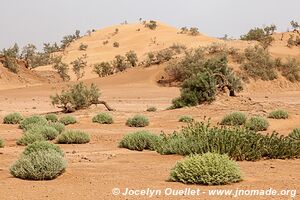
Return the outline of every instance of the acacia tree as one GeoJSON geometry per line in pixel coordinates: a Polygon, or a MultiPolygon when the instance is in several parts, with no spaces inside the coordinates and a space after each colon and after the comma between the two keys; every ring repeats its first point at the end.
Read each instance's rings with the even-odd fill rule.
{"type": "Polygon", "coordinates": [[[72,62],[70,63],[73,67],[73,71],[75,74],[77,78],[77,80],[78,80],[84,76],[84,69],[87,65],[87,61],[86,60],[87,56],[85,53],[83,56],[78,58],[72,62]]]}
{"type": "Polygon", "coordinates": [[[98,74],[99,77],[104,77],[110,75],[112,75],[114,72],[112,67],[110,63],[108,62],[102,62],[98,64],[95,64],[94,66],[93,73],[94,71],[97,75],[98,74]]]}
{"type": "Polygon", "coordinates": [[[52,58],[53,66],[52,66],[57,72],[63,80],[63,81],[67,81],[70,80],[70,76],[68,75],[69,67],[66,63],[62,62],[62,58],[63,57],[60,56],[52,58]]]}
{"type": "Polygon", "coordinates": [[[291,25],[294,30],[292,31],[297,32],[298,32],[298,29],[300,29],[300,26],[298,22],[293,20],[290,22],[291,25]]]}

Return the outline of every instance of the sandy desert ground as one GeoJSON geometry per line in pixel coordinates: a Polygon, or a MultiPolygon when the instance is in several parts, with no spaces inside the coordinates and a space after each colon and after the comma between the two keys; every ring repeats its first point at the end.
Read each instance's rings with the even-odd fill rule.
{"type": "MultiPolygon", "coordinates": [[[[67,171],[55,180],[49,181],[26,181],[12,177],[9,172],[9,168],[16,160],[25,147],[16,146],[16,140],[22,135],[22,131],[15,125],[0,124],[0,135],[6,142],[6,146],[0,150],[0,199],[7,200],[37,200],[46,199],[50,200],[67,199],[77,200],[116,199],[149,199],[149,197],[135,196],[112,196],[112,188],[120,188],[123,192],[125,188],[136,189],[163,189],[168,188],[179,189],[192,188],[207,191],[211,189],[267,189],[272,188],[277,190],[290,189],[300,191],[300,160],[263,160],[255,162],[237,162],[243,172],[244,181],[235,184],[224,186],[207,186],[185,185],[180,183],[168,182],[169,170],[183,157],[175,155],[160,155],[155,152],[147,151],[137,152],[118,148],[118,141],[127,133],[132,132],[138,129],[125,126],[126,119],[136,114],[141,113],[149,117],[151,126],[144,128],[158,134],[162,131],[170,133],[181,128],[186,124],[178,122],[179,115],[190,115],[200,122],[206,116],[211,118],[213,124],[217,124],[225,114],[234,111],[241,111],[251,114],[260,114],[265,116],[268,112],[277,108],[286,109],[290,114],[290,118],[286,120],[269,120],[270,124],[269,132],[275,130],[282,134],[286,135],[295,128],[300,127],[300,84],[292,84],[282,79],[269,83],[259,82],[252,82],[247,85],[245,90],[236,97],[220,96],[212,104],[174,110],[165,110],[171,104],[171,100],[179,95],[179,87],[163,87],[155,83],[163,73],[165,64],[146,68],[139,67],[104,78],[98,78],[88,69],[84,78],[84,83],[95,83],[101,90],[101,98],[109,103],[117,111],[111,112],[116,122],[111,125],[100,125],[91,122],[91,117],[101,111],[105,111],[105,107],[99,105],[73,113],[78,119],[79,123],[69,126],[70,129],[79,129],[89,132],[92,138],[90,143],[77,145],[60,145],[65,152],[68,163],[67,171]],[[157,112],[150,113],[145,111],[150,105],[158,108],[157,112]]],[[[120,41],[121,47],[116,50],[111,47],[97,47],[97,43],[101,43],[117,27],[112,27],[98,31],[75,42],[64,52],[64,59],[69,61],[79,56],[80,52],[76,50],[82,41],[90,45],[87,52],[89,64],[111,59],[117,54],[121,54],[132,49],[136,51],[141,58],[151,50],[158,50],[171,45],[175,40],[190,47],[209,44],[219,40],[202,35],[195,37],[177,34],[177,30],[164,24],[153,33],[146,29],[134,34],[141,25],[132,25],[124,26],[120,25],[118,35],[113,40],[120,41]],[[153,46],[149,45],[145,47],[154,36],[160,45],[153,46]],[[132,37],[125,37],[131,32],[132,37]]],[[[11,76],[7,73],[0,83],[0,121],[10,112],[17,111],[27,116],[33,114],[41,114],[56,112],[60,115],[64,115],[60,110],[52,106],[49,96],[61,90],[67,83],[49,83],[43,79],[33,81],[26,76],[25,81],[11,76]]],[[[292,55],[300,59],[300,50],[286,48],[278,42],[270,50],[272,54],[281,57],[292,55]]],[[[152,199],[233,199],[233,197],[203,195],[198,197],[189,196],[181,197],[156,196],[152,199]]],[[[231,41],[227,44],[244,49],[249,43],[240,41],[231,41]]],[[[287,196],[263,196],[256,199],[293,199],[287,196]]],[[[39,67],[34,73],[40,74],[51,70],[50,66],[39,67]]],[[[237,199],[253,199],[249,197],[238,197],[237,199]]]]}

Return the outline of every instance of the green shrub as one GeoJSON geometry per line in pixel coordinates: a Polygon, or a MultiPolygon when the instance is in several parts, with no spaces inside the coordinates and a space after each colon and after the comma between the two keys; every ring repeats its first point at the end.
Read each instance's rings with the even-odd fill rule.
{"type": "Polygon", "coordinates": [[[267,130],[268,126],[269,128],[269,122],[264,118],[259,116],[255,116],[253,117],[252,117],[247,121],[245,126],[251,130],[258,131],[263,131],[267,130]]]}
{"type": "Polygon", "coordinates": [[[99,102],[100,92],[98,88],[95,84],[91,84],[90,88],[86,86],[81,82],[80,83],[70,86],[69,86],[67,90],[62,90],[61,94],[57,94],[54,96],[50,96],[52,105],[57,105],[58,108],[62,108],[64,112],[73,112],[77,110],[87,108],[92,105],[94,104],[98,104],[99,102]]]}
{"type": "Polygon", "coordinates": [[[117,71],[118,72],[122,72],[126,70],[129,66],[127,60],[126,62],[126,57],[120,55],[116,55],[118,56],[115,56],[115,58],[112,64],[113,66],[117,71]]]}
{"type": "Polygon", "coordinates": [[[57,122],[53,122],[55,123],[49,123],[49,126],[55,128],[58,132],[59,134],[63,132],[65,129],[65,125],[63,123],[57,122]]]}
{"type": "Polygon", "coordinates": [[[132,127],[144,127],[149,125],[149,121],[147,117],[142,115],[136,115],[132,118],[129,118],[126,123],[127,126],[132,127]]]}
{"type": "Polygon", "coordinates": [[[84,70],[87,66],[87,62],[86,60],[87,56],[85,53],[83,56],[79,57],[75,60],[70,63],[72,65],[72,69],[76,76],[77,80],[81,79],[84,75],[84,70]]]}
{"type": "Polygon", "coordinates": [[[67,64],[62,61],[62,57],[61,56],[53,58],[51,62],[52,62],[52,68],[57,71],[57,72],[62,79],[63,81],[67,81],[70,80],[70,76],[68,74],[69,68],[68,64],[67,64]]]}
{"type": "Polygon", "coordinates": [[[4,141],[1,137],[0,139],[0,148],[3,148],[4,146],[4,141]]]}
{"type": "Polygon", "coordinates": [[[64,153],[58,145],[50,143],[46,141],[42,141],[38,142],[35,142],[31,144],[28,145],[25,149],[22,154],[24,155],[28,155],[32,153],[33,153],[40,151],[44,151],[53,150],[60,154],[62,156],[64,156],[64,153]]]}
{"type": "Polygon", "coordinates": [[[147,23],[145,23],[145,27],[146,27],[152,30],[155,30],[157,27],[158,26],[156,21],[151,20],[147,23]]]}
{"type": "Polygon", "coordinates": [[[263,28],[256,28],[252,29],[246,34],[242,36],[241,35],[241,40],[252,40],[260,42],[263,47],[265,48],[269,47],[274,40],[274,39],[271,35],[274,33],[277,28],[275,25],[271,25],[263,28]]]}
{"type": "Polygon", "coordinates": [[[19,124],[23,119],[22,115],[19,113],[11,113],[7,115],[6,115],[3,120],[3,123],[6,124],[19,124]]]}
{"type": "Polygon", "coordinates": [[[19,145],[26,146],[35,142],[45,141],[46,140],[44,136],[40,134],[33,134],[25,133],[22,137],[18,139],[16,143],[18,144],[16,145],[19,145]]]}
{"type": "Polygon", "coordinates": [[[300,62],[295,58],[288,58],[286,62],[280,65],[279,69],[284,77],[286,77],[289,81],[294,82],[300,81],[300,62]]]}
{"type": "Polygon", "coordinates": [[[126,60],[129,64],[133,67],[137,66],[138,58],[137,59],[137,54],[133,51],[132,50],[130,51],[125,54],[126,60]]]}
{"type": "Polygon", "coordinates": [[[54,179],[60,175],[65,171],[66,166],[66,162],[64,158],[56,151],[52,150],[49,150],[45,151],[37,151],[30,153],[31,154],[21,156],[20,159],[13,164],[10,169],[10,173],[15,177],[28,180],[50,180],[54,179]]]}
{"type": "Polygon", "coordinates": [[[190,116],[182,116],[179,118],[179,122],[181,122],[190,123],[194,121],[194,119],[190,116]]]}
{"type": "Polygon", "coordinates": [[[58,120],[58,119],[57,115],[53,114],[47,114],[45,117],[48,122],[57,122],[58,120]]]}
{"type": "Polygon", "coordinates": [[[290,138],[296,140],[300,142],[300,128],[296,128],[287,136],[290,138]]]}
{"type": "Polygon", "coordinates": [[[88,143],[90,140],[90,135],[82,131],[74,130],[68,130],[62,133],[62,134],[58,136],[58,140],[57,138],[58,143],[63,144],[81,144],[88,143]]]}
{"type": "Polygon", "coordinates": [[[121,45],[117,42],[114,42],[113,45],[113,47],[117,48],[121,45]]]}
{"type": "Polygon", "coordinates": [[[76,118],[70,115],[68,115],[61,117],[59,120],[59,122],[65,125],[74,124],[77,122],[76,118]]]}
{"type": "Polygon", "coordinates": [[[141,151],[145,149],[152,150],[154,150],[156,145],[158,142],[160,138],[160,137],[147,131],[139,131],[137,132],[136,132],[125,135],[119,143],[119,147],[122,148],[128,148],[126,149],[141,151]]]}
{"type": "Polygon", "coordinates": [[[295,158],[300,156],[300,147],[299,142],[275,133],[269,135],[262,134],[240,127],[210,127],[210,123],[200,122],[189,124],[189,125],[178,132],[168,135],[163,134],[161,140],[156,146],[155,150],[161,154],[175,154],[184,155],[203,154],[208,152],[212,152],[222,154],[226,154],[233,159],[241,161],[244,160],[253,161],[265,158],[283,159],[288,158],[295,158]]]}
{"type": "Polygon", "coordinates": [[[53,127],[46,125],[36,125],[29,129],[26,133],[31,135],[35,135],[37,134],[41,135],[47,140],[52,140],[56,138],[59,134],[59,132],[53,127]]]}
{"type": "Polygon", "coordinates": [[[148,110],[145,111],[150,112],[156,112],[157,110],[157,108],[153,106],[150,107],[146,109],[148,110]]]}
{"type": "Polygon", "coordinates": [[[245,59],[241,66],[241,69],[250,77],[255,78],[253,79],[269,80],[273,80],[277,78],[276,67],[275,63],[271,56],[269,52],[262,48],[258,46],[254,46],[256,47],[249,47],[245,49],[245,59]]]}
{"type": "Polygon", "coordinates": [[[113,74],[114,72],[113,68],[109,62],[102,62],[98,64],[96,64],[94,65],[94,69],[93,71],[97,74],[98,74],[99,77],[103,77],[108,76],[113,74]]]}
{"type": "Polygon", "coordinates": [[[223,125],[236,126],[240,125],[244,125],[246,122],[247,117],[246,116],[244,113],[238,112],[234,112],[229,114],[228,114],[224,116],[220,124],[223,125]]]}
{"type": "Polygon", "coordinates": [[[45,117],[36,115],[33,115],[33,116],[25,118],[26,119],[22,120],[19,126],[22,129],[27,130],[33,126],[37,124],[41,125],[45,125],[48,124],[48,123],[45,117]]]}
{"type": "Polygon", "coordinates": [[[81,43],[79,47],[79,50],[82,51],[86,51],[88,47],[88,45],[81,43]]]}
{"type": "Polygon", "coordinates": [[[271,112],[270,112],[268,116],[268,118],[279,119],[287,119],[289,116],[288,112],[285,110],[276,110],[271,112]]]}
{"type": "Polygon", "coordinates": [[[189,31],[189,33],[193,36],[199,35],[199,31],[197,27],[191,27],[189,31]]]}
{"type": "Polygon", "coordinates": [[[96,123],[105,124],[112,124],[113,122],[113,118],[107,113],[100,113],[98,114],[92,118],[92,121],[96,123]]]}
{"type": "Polygon", "coordinates": [[[206,153],[202,155],[197,155],[186,158],[183,160],[178,162],[175,166],[171,171],[170,176],[170,180],[177,182],[182,182],[186,184],[192,184],[215,185],[223,185],[238,182],[242,180],[241,173],[240,169],[236,162],[229,159],[228,155],[222,155],[214,153],[206,153]]]}

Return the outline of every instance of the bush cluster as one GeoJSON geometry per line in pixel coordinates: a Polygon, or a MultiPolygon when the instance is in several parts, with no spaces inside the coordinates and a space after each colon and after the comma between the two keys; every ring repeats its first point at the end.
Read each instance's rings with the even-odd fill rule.
{"type": "Polygon", "coordinates": [[[38,124],[34,126],[29,129],[25,134],[34,135],[41,135],[47,140],[52,140],[56,138],[59,134],[59,132],[53,127],[46,125],[40,125],[38,124]]]}
{"type": "Polygon", "coordinates": [[[65,115],[67,116],[64,116],[59,119],[59,122],[65,125],[74,124],[77,122],[76,118],[75,117],[70,115],[65,115]]]}
{"type": "Polygon", "coordinates": [[[148,21],[150,22],[145,23],[145,27],[146,27],[152,30],[155,30],[157,27],[158,26],[156,21],[152,20],[148,21]]]}
{"type": "Polygon", "coordinates": [[[263,158],[276,159],[296,158],[300,156],[300,145],[299,141],[294,140],[289,137],[280,136],[277,132],[270,135],[261,134],[251,130],[239,127],[210,127],[209,123],[202,122],[200,123],[190,124],[179,132],[175,132],[170,135],[163,134],[162,138],[155,148],[156,151],[161,154],[175,154],[184,155],[203,154],[209,152],[213,152],[221,154],[226,154],[233,159],[241,161],[244,160],[255,161],[263,158]]]}
{"type": "Polygon", "coordinates": [[[47,125],[48,123],[48,122],[44,116],[34,115],[29,117],[28,117],[21,121],[19,126],[21,129],[28,130],[34,126],[38,124],[39,125],[47,125]]]}
{"type": "Polygon", "coordinates": [[[149,120],[146,116],[140,115],[136,115],[132,118],[129,118],[126,123],[127,126],[132,127],[144,127],[149,125],[149,120]]]}
{"type": "Polygon", "coordinates": [[[57,115],[53,114],[48,114],[46,115],[45,116],[46,120],[49,122],[57,122],[58,120],[58,119],[57,115]]]}
{"type": "Polygon", "coordinates": [[[149,150],[154,150],[156,145],[160,139],[160,136],[158,136],[147,131],[139,131],[137,132],[136,132],[125,135],[119,143],[119,147],[122,148],[128,148],[126,149],[141,151],[146,149],[149,150]]]}
{"type": "Polygon", "coordinates": [[[37,142],[46,141],[45,137],[43,135],[39,134],[37,134],[25,133],[22,137],[18,139],[16,143],[18,144],[16,145],[19,145],[26,146],[35,142],[37,142]]]}
{"type": "Polygon", "coordinates": [[[65,129],[65,125],[63,123],[59,122],[50,122],[48,126],[52,127],[58,131],[59,133],[59,134],[63,132],[65,129]]]}
{"type": "Polygon", "coordinates": [[[279,119],[287,119],[289,116],[288,112],[285,110],[283,110],[279,109],[281,110],[276,110],[269,113],[268,118],[279,119]]]}
{"type": "Polygon", "coordinates": [[[247,118],[245,114],[240,112],[234,112],[229,114],[228,114],[224,116],[220,124],[223,125],[235,126],[244,125],[246,122],[247,118]]]}
{"type": "Polygon", "coordinates": [[[19,113],[11,113],[7,115],[6,115],[3,120],[3,123],[6,124],[19,124],[23,119],[22,115],[19,113]]]}
{"type": "Polygon", "coordinates": [[[245,126],[251,130],[258,131],[263,131],[267,130],[267,129],[269,126],[269,122],[264,118],[260,116],[253,116],[255,117],[252,117],[246,122],[245,126]]]}
{"type": "Polygon", "coordinates": [[[100,113],[98,114],[92,118],[92,122],[96,123],[105,124],[112,124],[113,122],[113,120],[112,116],[111,116],[107,113],[100,113]]]}
{"type": "Polygon", "coordinates": [[[260,42],[263,47],[265,48],[269,47],[274,40],[274,39],[272,36],[272,34],[276,31],[277,27],[274,25],[270,25],[272,26],[267,26],[263,28],[256,28],[252,29],[246,34],[242,36],[241,35],[241,40],[254,40],[260,42]]]}
{"type": "Polygon", "coordinates": [[[58,136],[57,141],[58,143],[63,144],[81,144],[88,143],[90,140],[90,135],[82,131],[76,130],[67,130],[58,136]]]}
{"type": "Polygon", "coordinates": [[[157,110],[157,108],[153,106],[149,107],[145,110],[148,112],[156,112],[157,110]]]}
{"type": "Polygon", "coordinates": [[[44,141],[40,141],[42,142],[35,142],[31,144],[28,145],[25,149],[22,154],[24,155],[28,155],[32,153],[39,152],[37,151],[42,151],[53,150],[60,154],[62,156],[64,156],[64,153],[58,145],[50,143],[51,142],[44,141]]]}
{"type": "Polygon", "coordinates": [[[289,81],[294,82],[300,81],[300,62],[295,58],[288,58],[286,62],[284,63],[279,64],[279,69],[284,77],[289,80],[289,81]]]}
{"type": "Polygon", "coordinates": [[[111,75],[114,73],[114,70],[112,66],[109,62],[100,62],[102,63],[94,64],[93,69],[94,67],[93,72],[95,72],[99,77],[103,77],[111,75]]]}
{"type": "Polygon", "coordinates": [[[193,117],[189,116],[182,116],[179,118],[179,122],[190,123],[194,121],[193,117]]]}
{"type": "Polygon", "coordinates": [[[215,185],[223,185],[238,182],[242,180],[241,172],[236,162],[229,159],[228,155],[222,155],[214,153],[206,153],[202,155],[196,155],[188,157],[181,161],[179,161],[171,171],[170,176],[170,181],[182,182],[186,184],[192,184],[215,185]]]}

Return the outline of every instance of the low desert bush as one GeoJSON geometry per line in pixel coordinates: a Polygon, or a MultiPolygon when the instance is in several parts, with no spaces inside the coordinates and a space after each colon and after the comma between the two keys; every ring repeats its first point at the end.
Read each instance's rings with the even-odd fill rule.
{"type": "Polygon", "coordinates": [[[57,115],[53,114],[47,114],[45,117],[48,122],[57,122],[58,120],[58,119],[57,115]]]}
{"type": "Polygon", "coordinates": [[[130,51],[125,54],[126,60],[129,64],[133,67],[137,66],[138,58],[137,59],[137,54],[133,51],[132,50],[130,51]]]}
{"type": "Polygon", "coordinates": [[[289,116],[288,112],[285,110],[283,110],[279,109],[281,110],[276,110],[269,113],[268,118],[279,119],[287,119],[289,116]]]}
{"type": "Polygon", "coordinates": [[[197,27],[191,27],[189,31],[190,35],[194,36],[199,35],[199,31],[197,27]]]}
{"type": "Polygon", "coordinates": [[[226,154],[233,159],[240,161],[244,160],[253,161],[263,159],[261,158],[277,159],[296,158],[300,156],[300,143],[288,137],[285,137],[274,132],[274,133],[265,135],[242,127],[211,127],[210,123],[202,122],[195,122],[197,123],[190,124],[186,127],[183,127],[181,131],[172,133],[171,135],[161,134],[162,138],[156,146],[155,150],[161,154],[173,154],[186,155],[203,154],[208,152],[212,152],[222,154],[226,154]]]}
{"type": "Polygon", "coordinates": [[[59,122],[65,125],[74,124],[77,122],[76,118],[75,117],[70,115],[65,115],[67,116],[64,116],[59,119],[59,122]]]}
{"type": "Polygon", "coordinates": [[[149,125],[149,120],[146,116],[140,115],[136,115],[132,118],[129,118],[126,123],[127,126],[132,127],[144,127],[149,125]]]}
{"type": "Polygon", "coordinates": [[[54,70],[56,70],[59,75],[62,79],[63,81],[67,81],[70,80],[70,76],[68,74],[69,68],[68,64],[67,64],[62,61],[62,57],[60,56],[61,57],[57,57],[53,58],[51,62],[52,62],[52,66],[54,70]]]}
{"type": "Polygon", "coordinates": [[[146,111],[149,112],[156,112],[157,110],[157,108],[153,106],[149,107],[148,107],[146,111]]]}
{"type": "Polygon", "coordinates": [[[66,166],[66,162],[64,158],[57,151],[53,150],[49,150],[45,151],[35,151],[27,155],[23,155],[12,165],[10,169],[10,173],[15,177],[28,180],[50,180],[54,179],[60,175],[65,171],[66,166]]]}
{"type": "Polygon", "coordinates": [[[240,125],[244,125],[246,122],[247,117],[246,116],[244,113],[238,112],[234,112],[229,114],[228,114],[224,116],[220,124],[223,125],[236,126],[240,125]]]}
{"type": "Polygon", "coordinates": [[[140,131],[136,132],[125,135],[119,143],[119,147],[122,148],[128,148],[126,149],[141,151],[145,149],[152,150],[154,150],[156,145],[160,138],[160,137],[147,131],[140,131]]]}
{"type": "Polygon", "coordinates": [[[0,148],[3,148],[4,146],[4,141],[1,137],[0,139],[0,148]]]}
{"type": "Polygon", "coordinates": [[[63,123],[57,122],[52,123],[54,122],[50,123],[49,122],[49,126],[55,128],[57,130],[59,134],[62,133],[65,129],[65,125],[63,123]]]}
{"type": "Polygon", "coordinates": [[[245,59],[243,63],[241,65],[241,69],[250,77],[254,79],[269,80],[273,80],[277,78],[276,67],[275,63],[270,54],[268,51],[258,46],[254,46],[256,47],[249,47],[245,49],[245,59]]]}
{"type": "Polygon", "coordinates": [[[296,128],[287,136],[294,140],[296,140],[300,142],[300,128],[296,128]]]}
{"type": "Polygon", "coordinates": [[[129,66],[128,62],[126,61],[126,57],[120,55],[116,55],[118,56],[115,56],[115,58],[112,63],[113,69],[114,67],[117,71],[118,72],[122,72],[126,70],[129,66]]]}
{"type": "Polygon", "coordinates": [[[245,126],[251,130],[258,131],[263,131],[267,130],[267,129],[269,126],[269,122],[264,118],[259,116],[255,116],[253,117],[252,117],[247,121],[245,126]]]}
{"type": "Polygon", "coordinates": [[[179,118],[179,122],[190,123],[194,121],[193,117],[189,116],[182,116],[179,118]]]}
{"type": "Polygon", "coordinates": [[[41,141],[39,142],[35,142],[26,146],[26,147],[22,154],[24,155],[28,155],[32,153],[39,152],[37,151],[42,151],[53,150],[60,154],[62,156],[64,156],[64,153],[58,145],[50,143],[50,142],[45,141],[41,141]]]}
{"type": "Polygon", "coordinates": [[[96,123],[105,124],[111,124],[113,123],[113,119],[112,116],[107,113],[100,113],[98,114],[92,118],[92,122],[96,123]]]}
{"type": "Polygon", "coordinates": [[[23,119],[22,115],[19,113],[11,113],[7,115],[6,115],[3,120],[3,123],[6,124],[19,124],[23,119]]]}
{"type": "Polygon", "coordinates": [[[114,42],[113,45],[114,46],[112,47],[119,48],[120,45],[119,42],[114,42]]]}
{"type": "Polygon", "coordinates": [[[155,30],[157,27],[158,26],[156,21],[152,20],[151,20],[147,23],[145,23],[145,27],[146,27],[152,30],[155,30]]]}
{"type": "Polygon", "coordinates": [[[44,116],[34,115],[33,116],[25,118],[26,119],[22,120],[19,126],[22,129],[27,130],[31,128],[33,126],[38,125],[36,124],[43,125],[47,125],[48,123],[48,122],[44,116]]]}
{"type": "Polygon", "coordinates": [[[288,58],[286,62],[281,64],[281,66],[279,66],[279,69],[284,77],[289,80],[289,81],[294,82],[300,81],[300,62],[295,58],[288,58]]]}
{"type": "Polygon", "coordinates": [[[33,134],[25,133],[22,137],[18,139],[16,143],[18,144],[16,145],[19,145],[26,146],[35,142],[45,141],[46,140],[44,136],[40,134],[33,134]]]}
{"type": "Polygon", "coordinates": [[[81,43],[79,47],[79,50],[82,51],[86,51],[88,47],[88,45],[81,43]]]}
{"type": "Polygon", "coordinates": [[[38,134],[43,136],[46,140],[52,140],[56,138],[59,134],[59,132],[53,127],[46,125],[37,125],[32,127],[25,133],[27,134],[34,135],[38,134]]]}
{"type": "Polygon", "coordinates": [[[87,62],[86,60],[87,56],[85,53],[83,56],[79,57],[70,63],[72,65],[72,69],[76,76],[77,80],[81,79],[84,75],[85,71],[84,70],[87,66],[87,62]]]}
{"type": "Polygon", "coordinates": [[[192,184],[215,185],[223,185],[238,182],[242,180],[242,177],[240,169],[238,165],[235,161],[230,160],[230,158],[226,155],[222,155],[214,153],[206,153],[202,155],[196,155],[188,157],[181,161],[179,161],[171,171],[170,176],[170,180],[177,182],[182,182],[186,184],[192,184]]]}
{"type": "Polygon", "coordinates": [[[61,144],[81,144],[88,143],[90,140],[90,135],[82,131],[76,130],[67,130],[58,136],[57,142],[61,144]]]}
{"type": "Polygon", "coordinates": [[[94,67],[93,72],[95,72],[99,77],[103,77],[108,76],[113,74],[114,72],[113,68],[109,62],[102,62],[98,64],[96,64],[92,67],[94,67]]]}
{"type": "Polygon", "coordinates": [[[274,40],[274,39],[272,36],[272,34],[276,31],[277,27],[275,25],[271,25],[263,28],[256,28],[252,29],[246,34],[242,36],[241,35],[241,40],[252,40],[260,42],[260,43],[264,48],[268,48],[274,40]]]}

